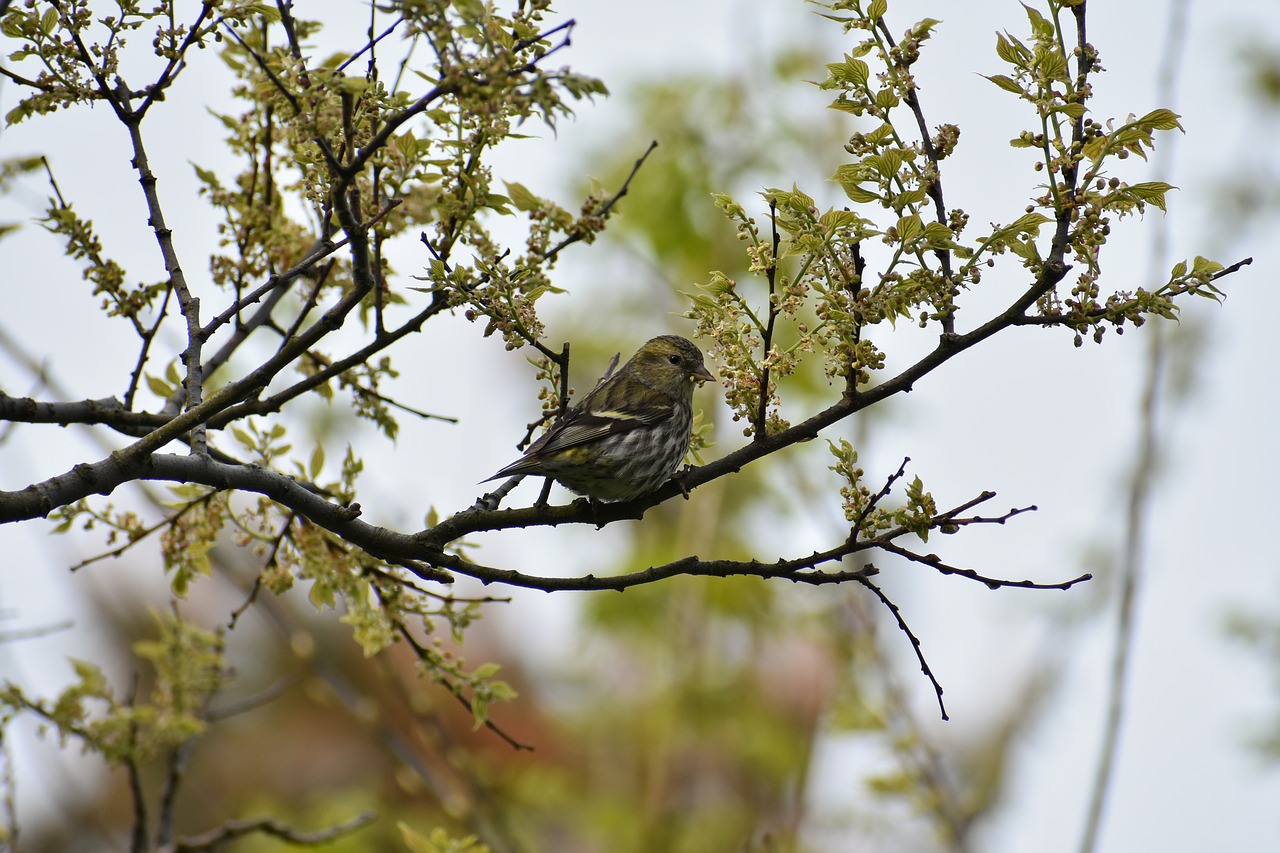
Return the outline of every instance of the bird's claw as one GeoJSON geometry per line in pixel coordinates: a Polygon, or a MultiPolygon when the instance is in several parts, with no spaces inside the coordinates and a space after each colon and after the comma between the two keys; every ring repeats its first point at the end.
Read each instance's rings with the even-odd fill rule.
{"type": "Polygon", "coordinates": [[[689,488],[684,481],[685,476],[692,470],[692,466],[686,465],[684,468],[672,475],[672,480],[680,490],[685,500],[689,500],[691,492],[689,488]]]}

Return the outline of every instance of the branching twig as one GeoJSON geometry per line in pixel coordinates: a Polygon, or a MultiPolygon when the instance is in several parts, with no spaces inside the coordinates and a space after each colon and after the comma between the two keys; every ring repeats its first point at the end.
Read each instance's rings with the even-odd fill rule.
{"type": "Polygon", "coordinates": [[[871,591],[890,612],[893,616],[899,628],[908,638],[919,663],[922,672],[933,686],[943,721],[949,719],[943,699],[943,688],[930,668],[924,655],[920,641],[907,624],[899,609],[878,586],[865,577],[859,577],[858,582],[871,591]]]}
{"type": "MultiPolygon", "coordinates": [[[[913,84],[906,88],[904,100],[916,120],[921,140],[921,147],[932,169],[932,179],[923,188],[934,203],[936,221],[944,226],[948,225],[946,207],[943,195],[940,158],[929,134],[929,130],[918,95],[917,87],[913,84]]],[[[951,295],[955,296],[956,286],[952,279],[951,254],[950,249],[940,248],[934,251],[951,295]]],[[[953,305],[951,310],[945,313],[941,320],[944,335],[950,335],[955,333],[955,310],[953,305]]],[[[891,48],[895,47],[895,42],[883,16],[877,20],[877,27],[891,48]]],[[[909,67],[903,64],[904,71],[909,67]]]]}
{"type": "MultiPolygon", "coordinates": [[[[464,695],[459,687],[438,670],[430,660],[428,650],[416,640],[406,626],[398,623],[397,628],[400,635],[423,663],[435,672],[435,677],[458,702],[470,713],[474,714],[475,710],[471,700],[464,695]]],[[[492,731],[516,751],[533,751],[534,747],[514,738],[486,716],[482,724],[492,731]]]]}
{"type": "Polygon", "coordinates": [[[759,402],[755,418],[753,439],[758,440],[767,434],[767,415],[770,398],[769,388],[770,372],[769,362],[772,346],[774,329],[779,308],[776,302],[776,287],[777,267],[779,262],[778,253],[781,238],[777,225],[777,200],[771,198],[769,202],[771,237],[771,251],[769,264],[766,272],[768,287],[768,308],[767,321],[762,333],[761,343],[762,365],[759,380],[759,402]]]}
{"type": "Polygon", "coordinates": [[[337,67],[336,72],[342,72],[359,58],[367,52],[371,51],[379,42],[393,33],[406,19],[402,16],[398,16],[396,20],[381,33],[367,42],[360,50],[354,53],[346,60],[337,67]]]}
{"type": "MultiPolygon", "coordinates": [[[[608,216],[618,201],[628,194],[631,183],[649,156],[658,147],[658,142],[653,140],[642,155],[635,161],[630,172],[616,193],[596,212],[596,216],[604,218],[608,216]]],[[[587,231],[576,227],[573,231],[548,251],[543,257],[549,268],[551,264],[561,251],[566,247],[582,240],[587,236],[587,231]]]]}
{"type": "Polygon", "coordinates": [[[982,575],[973,570],[952,566],[945,563],[935,554],[920,555],[891,542],[882,542],[877,545],[881,549],[917,563],[928,566],[945,575],[956,575],[980,582],[992,590],[1007,587],[1045,590],[1052,589],[1065,590],[1080,583],[1089,581],[1093,578],[1089,572],[1066,581],[1051,583],[1036,582],[1029,580],[1020,581],[994,578],[982,575]]]}
{"type": "Polygon", "coordinates": [[[343,836],[354,832],[373,822],[377,818],[374,812],[365,812],[352,819],[329,829],[312,832],[301,832],[273,818],[263,818],[240,821],[230,821],[215,829],[198,836],[184,838],[169,846],[161,848],[156,853],[204,853],[215,850],[231,841],[252,834],[260,834],[270,836],[293,845],[317,846],[330,843],[343,836]]]}

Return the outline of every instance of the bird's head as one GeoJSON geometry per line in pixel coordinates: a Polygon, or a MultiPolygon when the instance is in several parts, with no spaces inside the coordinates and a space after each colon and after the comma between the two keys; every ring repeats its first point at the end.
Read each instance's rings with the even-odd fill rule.
{"type": "Polygon", "coordinates": [[[669,335],[653,338],[641,347],[628,365],[636,375],[643,378],[647,384],[673,392],[686,388],[691,381],[715,381],[715,377],[705,366],[702,353],[694,343],[680,336],[669,335]]]}

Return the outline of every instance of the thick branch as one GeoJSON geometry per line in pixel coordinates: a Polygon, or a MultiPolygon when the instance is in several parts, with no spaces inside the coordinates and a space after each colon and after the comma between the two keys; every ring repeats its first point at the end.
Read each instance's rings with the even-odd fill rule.
{"type": "MultiPolygon", "coordinates": [[[[340,507],[287,476],[252,465],[228,465],[195,455],[158,454],[126,465],[82,465],[65,474],[19,492],[0,493],[0,522],[36,517],[51,500],[58,507],[94,493],[108,494],[121,484],[137,479],[200,483],[218,489],[234,489],[258,493],[292,509],[381,560],[404,565],[429,580],[442,581],[448,577],[437,569],[453,570],[487,583],[499,583],[547,591],[624,589],[680,575],[780,577],[813,585],[844,582],[865,575],[862,571],[825,573],[816,568],[864,550],[886,549],[930,565],[945,573],[957,574],[994,586],[1064,589],[1089,578],[1085,576],[1061,583],[1039,584],[1029,581],[1003,581],[940,563],[934,556],[922,557],[894,545],[895,540],[914,533],[901,525],[864,541],[852,536],[833,548],[766,564],[756,560],[703,560],[694,555],[637,572],[614,576],[544,577],[483,565],[446,552],[430,537],[431,530],[419,535],[403,534],[360,521],[360,506],[340,507]],[[419,562],[433,568],[425,573],[414,564],[419,562]]],[[[953,509],[939,514],[930,521],[933,526],[961,524],[956,516],[976,501],[968,501],[953,509]]],[[[548,511],[576,510],[577,504],[569,507],[548,507],[548,511]]],[[[512,510],[500,515],[525,514],[528,510],[512,510]]],[[[982,493],[981,501],[994,493],[982,493]]]]}
{"type": "MultiPolygon", "coordinates": [[[[200,302],[190,291],[180,264],[170,229],[166,223],[157,190],[157,179],[150,167],[141,133],[141,115],[133,115],[124,120],[129,133],[133,152],[133,165],[144,193],[148,211],[148,220],[159,246],[171,287],[178,298],[179,309],[187,323],[187,346],[181,355],[186,369],[185,392],[185,408],[190,411],[200,403],[203,392],[201,368],[200,302]]],[[[192,453],[205,452],[203,431],[197,428],[192,453]]],[[[118,97],[127,103],[127,94],[121,93],[118,97]]]]}
{"type": "Polygon", "coordinates": [[[736,473],[748,464],[792,445],[817,438],[821,431],[859,411],[897,394],[911,391],[914,383],[959,354],[1014,324],[1039,297],[1058,283],[1067,272],[1067,267],[1047,263],[1036,282],[1004,311],[981,326],[963,335],[942,336],[934,350],[890,380],[867,390],[847,390],[835,404],[786,430],[759,438],[718,460],[683,472],[680,484],[670,482],[648,495],[632,501],[591,507],[585,499],[566,506],[489,511],[472,507],[450,518],[423,534],[428,541],[442,545],[474,532],[540,525],[556,525],[568,523],[594,523],[600,526],[617,520],[641,518],[647,509],[676,495],[731,473],[736,473]]]}

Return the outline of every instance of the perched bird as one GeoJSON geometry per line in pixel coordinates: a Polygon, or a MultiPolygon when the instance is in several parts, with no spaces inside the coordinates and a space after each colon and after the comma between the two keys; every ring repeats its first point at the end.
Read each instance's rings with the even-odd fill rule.
{"type": "Polygon", "coordinates": [[[671,477],[687,452],[691,434],[693,382],[714,381],[697,346],[683,337],[668,335],[648,340],[620,370],[602,380],[584,399],[528,448],[526,454],[485,481],[516,475],[534,474],[554,478],[573,491],[601,501],[626,501],[654,491],[671,477]]]}

